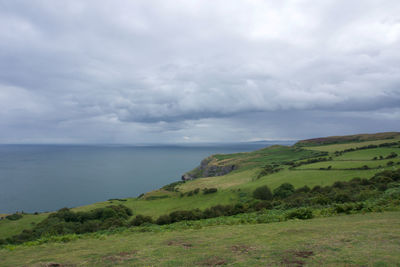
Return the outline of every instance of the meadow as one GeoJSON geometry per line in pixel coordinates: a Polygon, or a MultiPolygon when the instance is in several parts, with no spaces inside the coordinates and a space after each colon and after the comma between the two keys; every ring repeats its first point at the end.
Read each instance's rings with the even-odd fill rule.
{"type": "Polygon", "coordinates": [[[355,266],[395,266],[400,260],[400,212],[384,212],[320,218],[305,221],[295,220],[266,224],[223,225],[206,227],[199,229],[189,229],[176,231],[132,233],[128,231],[111,235],[104,235],[84,238],[65,243],[61,242],[44,244],[36,246],[22,246],[10,251],[4,249],[0,251],[3,266],[43,266],[49,263],[60,263],[69,266],[189,266],[197,265],[208,266],[224,265],[249,266],[269,265],[274,266],[297,266],[301,265],[316,266],[350,265],[355,266]]]}

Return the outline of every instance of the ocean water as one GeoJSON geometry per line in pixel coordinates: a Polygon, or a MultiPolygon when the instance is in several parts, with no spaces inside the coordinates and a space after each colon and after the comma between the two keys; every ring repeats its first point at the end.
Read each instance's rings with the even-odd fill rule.
{"type": "Polygon", "coordinates": [[[134,197],[172,182],[180,180],[181,175],[197,166],[204,157],[217,153],[228,153],[252,151],[269,145],[265,143],[245,144],[197,146],[152,146],[142,147],[138,146],[74,145],[0,145],[0,213],[11,213],[16,211],[33,212],[53,211],[65,207],[73,207],[116,198],[134,197]]]}

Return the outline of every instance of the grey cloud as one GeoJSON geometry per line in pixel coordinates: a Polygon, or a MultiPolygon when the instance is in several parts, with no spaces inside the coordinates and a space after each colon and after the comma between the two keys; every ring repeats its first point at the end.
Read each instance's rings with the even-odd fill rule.
{"type": "Polygon", "coordinates": [[[398,116],[387,116],[389,110],[398,110],[400,101],[400,16],[400,4],[396,0],[374,1],[325,1],[321,2],[301,1],[275,3],[269,2],[227,1],[89,1],[81,2],[36,0],[32,1],[0,1],[0,126],[5,130],[0,135],[0,142],[24,140],[54,140],[121,142],[150,141],[162,137],[168,141],[180,140],[182,136],[192,136],[192,140],[221,140],[222,133],[215,133],[213,129],[218,128],[235,140],[244,140],[259,136],[283,136],[292,132],[292,138],[314,136],[319,123],[296,127],[290,119],[298,116],[318,118],[317,114],[324,114],[331,124],[326,129],[336,129],[337,133],[353,130],[368,130],[367,125],[379,125],[380,130],[391,129],[398,116]],[[305,127],[297,134],[283,123],[278,123],[280,118],[296,128],[305,127]],[[343,119],[343,113],[357,121],[358,129],[353,122],[343,119]],[[362,114],[370,114],[370,124],[362,114]],[[258,125],[259,120],[269,122],[258,125]]]}

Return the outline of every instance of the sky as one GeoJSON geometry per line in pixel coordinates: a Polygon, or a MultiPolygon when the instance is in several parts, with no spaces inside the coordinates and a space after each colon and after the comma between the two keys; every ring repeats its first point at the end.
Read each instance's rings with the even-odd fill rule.
{"type": "Polygon", "coordinates": [[[388,131],[400,131],[400,0],[326,0],[322,1],[190,0],[87,0],[83,1],[23,0],[0,0],[0,143],[105,143],[109,144],[239,142],[263,140],[293,140],[325,136],[388,131]]]}

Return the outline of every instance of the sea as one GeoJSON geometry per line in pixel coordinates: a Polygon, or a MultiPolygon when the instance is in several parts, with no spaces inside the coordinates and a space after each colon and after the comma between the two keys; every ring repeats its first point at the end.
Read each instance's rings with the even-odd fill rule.
{"type": "Polygon", "coordinates": [[[149,145],[145,146],[123,145],[0,145],[0,214],[4,213],[25,212],[29,213],[38,212],[53,211],[65,207],[76,207],[115,198],[121,198],[136,197],[141,194],[161,187],[172,182],[179,181],[182,174],[198,166],[202,159],[212,154],[242,152],[251,151],[275,144],[292,145],[293,141],[275,141],[271,142],[264,142],[229,144],[173,145],[149,145]]]}

